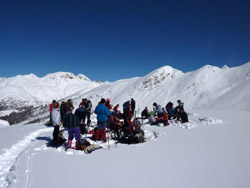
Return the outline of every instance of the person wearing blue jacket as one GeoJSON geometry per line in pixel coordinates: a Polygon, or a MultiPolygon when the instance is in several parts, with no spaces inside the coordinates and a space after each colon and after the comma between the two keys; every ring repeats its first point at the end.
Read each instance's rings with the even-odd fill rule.
{"type": "Polygon", "coordinates": [[[100,102],[96,107],[95,110],[95,114],[97,114],[97,123],[98,129],[96,134],[94,138],[95,140],[99,139],[100,135],[101,137],[101,138],[105,143],[106,139],[106,131],[108,116],[110,116],[111,113],[105,104],[106,104],[106,100],[102,98],[100,102]]]}

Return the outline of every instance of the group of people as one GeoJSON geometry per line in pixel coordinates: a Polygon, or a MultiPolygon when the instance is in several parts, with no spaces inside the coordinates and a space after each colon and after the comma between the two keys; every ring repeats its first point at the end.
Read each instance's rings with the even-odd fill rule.
{"type": "Polygon", "coordinates": [[[56,145],[58,141],[58,138],[60,126],[62,126],[68,130],[68,148],[71,148],[73,138],[75,137],[77,143],[75,144],[79,144],[78,141],[80,140],[81,134],[80,127],[81,123],[85,123],[87,116],[87,124],[90,124],[91,122],[90,118],[92,105],[91,101],[86,98],[85,97],[79,105],[79,109],[78,107],[73,115],[74,106],[71,98],[67,102],[63,101],[60,107],[59,103],[54,100],[50,106],[50,119],[51,125],[55,126],[54,127],[52,145],[56,145]]]}
{"type": "Polygon", "coordinates": [[[165,125],[169,125],[168,120],[175,119],[181,122],[181,123],[185,123],[188,122],[188,116],[186,112],[184,110],[184,103],[180,101],[182,100],[177,100],[177,104],[179,104],[175,107],[173,107],[173,103],[171,101],[167,103],[167,105],[163,109],[160,104],[154,103],[153,104],[153,111],[150,112],[147,107],[142,111],[141,116],[144,119],[149,119],[149,121],[151,124],[155,124],[164,123],[165,125]]]}
{"type": "MultiPolygon", "coordinates": [[[[63,101],[60,107],[59,103],[54,100],[50,106],[50,117],[51,123],[54,127],[53,136],[52,142],[56,143],[58,139],[58,134],[61,125],[68,130],[68,141],[67,148],[71,148],[73,138],[75,137],[76,141],[75,149],[77,148],[81,137],[81,133],[90,133],[86,129],[91,123],[91,118],[90,120],[92,106],[92,102],[86,98],[84,98],[75,111],[75,113],[73,113],[74,108],[73,103],[71,98],[66,102],[63,101]],[[85,132],[80,130],[85,129],[85,132]]],[[[92,140],[101,140],[105,143],[107,139],[106,136],[106,128],[108,127],[116,132],[120,138],[120,130],[129,132],[130,134],[135,136],[138,131],[141,132],[139,126],[136,126],[141,123],[137,120],[137,121],[131,119],[135,116],[135,109],[136,103],[133,98],[127,101],[122,105],[123,109],[123,114],[119,109],[119,103],[113,107],[109,98],[105,99],[103,97],[96,107],[94,112],[97,116],[97,126],[93,132],[92,140]]],[[[149,112],[148,108],[146,106],[141,115],[141,119],[148,119],[150,124],[157,124],[162,123],[166,126],[169,125],[168,120],[173,118],[181,121],[182,122],[188,122],[187,115],[184,110],[184,104],[179,100],[177,100],[178,106],[173,107],[173,103],[169,102],[164,110],[158,103],[153,103],[153,111],[149,112]]]]}

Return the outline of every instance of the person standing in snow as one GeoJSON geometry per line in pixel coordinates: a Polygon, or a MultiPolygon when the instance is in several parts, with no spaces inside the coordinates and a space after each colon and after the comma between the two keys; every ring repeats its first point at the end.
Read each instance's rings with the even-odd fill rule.
{"type": "Polygon", "coordinates": [[[56,145],[58,140],[59,129],[62,124],[61,121],[60,106],[58,103],[55,103],[52,109],[51,118],[52,116],[52,125],[54,126],[53,137],[52,143],[56,145]]]}
{"type": "Polygon", "coordinates": [[[51,104],[50,105],[50,125],[52,125],[52,111],[54,104],[55,106],[56,100],[53,100],[51,104]]]}
{"type": "Polygon", "coordinates": [[[66,113],[67,113],[73,110],[74,109],[73,103],[72,99],[68,99],[66,106],[66,113]],[[70,110],[71,108],[72,110],[70,110]]]}
{"type": "Polygon", "coordinates": [[[132,97],[131,100],[131,110],[133,117],[135,114],[134,115],[136,104],[136,103],[134,99],[132,97]]]}
{"type": "Polygon", "coordinates": [[[72,113],[73,109],[72,105],[71,107],[69,107],[64,123],[65,128],[69,129],[68,130],[68,142],[67,149],[70,148],[71,148],[72,142],[72,141],[75,135],[76,143],[75,147],[76,149],[79,144],[80,136],[81,136],[80,133],[80,122],[78,118],[75,114],[72,113]]]}
{"type": "Polygon", "coordinates": [[[100,136],[101,135],[103,141],[106,142],[106,131],[108,116],[110,116],[110,114],[111,114],[109,110],[105,104],[106,104],[106,100],[102,98],[99,104],[96,106],[95,110],[95,114],[97,114],[97,124],[98,128],[96,136],[97,140],[100,136]]]}
{"type": "Polygon", "coordinates": [[[66,116],[66,102],[64,101],[62,101],[60,108],[61,120],[63,123],[66,116]]]}
{"type": "Polygon", "coordinates": [[[131,106],[131,102],[130,101],[126,101],[123,105],[123,113],[124,123],[126,123],[127,119],[130,119],[131,121],[132,117],[131,106]]]}
{"type": "Polygon", "coordinates": [[[82,105],[85,110],[85,114],[86,113],[84,120],[83,118],[83,121],[85,124],[85,120],[87,116],[87,123],[89,126],[91,122],[90,118],[91,114],[92,102],[86,98],[84,98],[82,102],[82,105]]]}

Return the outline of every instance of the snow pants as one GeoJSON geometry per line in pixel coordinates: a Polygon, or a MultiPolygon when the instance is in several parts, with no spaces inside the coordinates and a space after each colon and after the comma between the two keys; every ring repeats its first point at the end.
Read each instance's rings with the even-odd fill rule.
{"type": "Polygon", "coordinates": [[[106,133],[107,121],[101,121],[103,122],[98,121],[97,124],[98,128],[96,137],[97,137],[98,140],[101,135],[102,140],[106,140],[106,133]]]}
{"type": "Polygon", "coordinates": [[[75,139],[78,140],[80,140],[80,128],[78,127],[74,127],[76,128],[69,128],[68,131],[68,140],[73,140],[75,134],[75,139]]]}
{"type": "Polygon", "coordinates": [[[59,127],[59,125],[55,125],[57,126],[54,126],[53,137],[53,141],[56,142],[58,141],[59,127]]]}

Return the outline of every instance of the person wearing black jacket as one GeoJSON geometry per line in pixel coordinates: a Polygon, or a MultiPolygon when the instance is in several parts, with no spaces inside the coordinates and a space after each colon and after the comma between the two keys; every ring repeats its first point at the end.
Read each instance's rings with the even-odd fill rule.
{"type": "Polygon", "coordinates": [[[134,116],[134,114],[136,103],[135,101],[132,97],[131,99],[131,111],[134,116]]]}
{"type": "Polygon", "coordinates": [[[148,109],[146,106],[145,109],[142,111],[141,116],[143,119],[147,119],[148,118],[150,114],[148,109]]]}
{"type": "Polygon", "coordinates": [[[73,107],[71,107],[73,106],[69,107],[66,117],[63,124],[64,124],[64,127],[68,129],[68,140],[67,149],[70,148],[71,148],[72,141],[75,135],[76,142],[76,144],[75,148],[77,148],[77,144],[79,144],[80,136],[81,138],[80,131],[80,122],[78,118],[75,114],[72,113],[73,107]]]}
{"type": "Polygon", "coordinates": [[[84,123],[87,116],[87,123],[89,126],[91,122],[90,118],[91,114],[92,102],[86,98],[84,98],[83,101],[83,106],[85,110],[86,114],[85,119],[84,117],[83,121],[84,123]]]}

